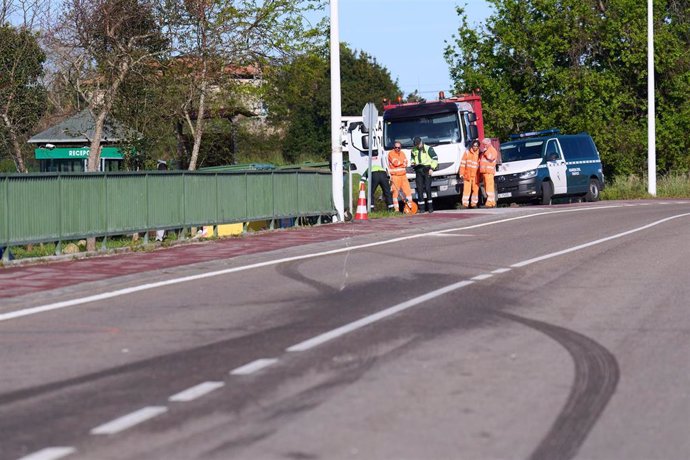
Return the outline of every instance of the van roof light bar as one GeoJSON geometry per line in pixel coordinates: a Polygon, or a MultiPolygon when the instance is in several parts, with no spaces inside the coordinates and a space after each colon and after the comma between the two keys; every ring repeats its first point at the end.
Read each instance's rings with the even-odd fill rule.
{"type": "Polygon", "coordinates": [[[524,138],[546,136],[560,133],[560,129],[547,129],[549,130],[536,131],[517,134],[512,134],[508,137],[512,140],[524,138]]]}

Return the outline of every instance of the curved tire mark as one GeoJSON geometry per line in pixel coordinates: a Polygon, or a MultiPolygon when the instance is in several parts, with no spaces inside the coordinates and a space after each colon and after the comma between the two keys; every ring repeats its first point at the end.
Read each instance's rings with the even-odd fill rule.
{"type": "Polygon", "coordinates": [[[495,315],[519,323],[536,330],[550,337],[566,349],[573,359],[575,366],[575,376],[568,399],[549,431],[529,457],[529,460],[550,460],[557,459],[568,460],[574,458],[615,392],[620,376],[620,370],[615,356],[604,347],[590,338],[571,330],[539,321],[522,317],[508,313],[495,311],[495,315]]]}
{"type": "Polygon", "coordinates": [[[275,268],[276,272],[293,280],[313,288],[318,292],[327,296],[335,294],[339,292],[339,290],[327,284],[312,279],[300,272],[299,267],[302,265],[304,261],[293,261],[278,265],[275,268]]]}

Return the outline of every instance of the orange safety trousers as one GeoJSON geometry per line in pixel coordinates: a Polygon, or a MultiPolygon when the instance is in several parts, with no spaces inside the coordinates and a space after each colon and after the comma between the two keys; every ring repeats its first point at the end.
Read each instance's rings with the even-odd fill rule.
{"type": "Polygon", "coordinates": [[[463,181],[463,186],[462,205],[469,208],[470,202],[470,196],[471,200],[472,206],[476,207],[478,204],[479,184],[476,178],[469,179],[465,178],[463,181]]]}
{"type": "Polygon", "coordinates": [[[485,191],[487,195],[487,199],[486,204],[487,207],[496,207],[496,198],[495,189],[494,174],[492,173],[487,174],[485,172],[482,176],[484,184],[485,191]]]}
{"type": "Polygon", "coordinates": [[[398,212],[398,199],[399,191],[401,191],[405,194],[405,198],[408,202],[412,200],[412,194],[408,179],[407,179],[406,175],[391,175],[391,180],[393,184],[392,191],[394,208],[398,212]]]}

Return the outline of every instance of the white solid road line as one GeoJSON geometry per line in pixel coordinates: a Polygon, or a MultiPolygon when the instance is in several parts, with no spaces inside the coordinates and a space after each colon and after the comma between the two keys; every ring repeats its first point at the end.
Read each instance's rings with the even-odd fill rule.
{"type": "Polygon", "coordinates": [[[23,457],[17,460],[57,460],[63,458],[76,452],[76,449],[72,447],[49,447],[23,457]]]}
{"type": "Polygon", "coordinates": [[[414,298],[376,313],[317,336],[287,348],[286,351],[292,352],[297,351],[305,351],[331,340],[354,331],[368,325],[430,300],[474,283],[474,281],[465,280],[430,292],[421,296],[414,298]]]}
{"type": "Polygon", "coordinates": [[[224,386],[226,383],[219,381],[208,381],[197,385],[176,394],[170,397],[168,401],[177,402],[188,402],[194,400],[211,392],[224,386]]]}
{"type": "Polygon", "coordinates": [[[502,274],[510,271],[512,269],[508,268],[501,268],[494,270],[490,273],[497,274],[502,274]]]}
{"type": "Polygon", "coordinates": [[[80,298],[17,310],[0,314],[0,321],[6,321],[40,313],[56,310],[126,295],[176,284],[214,277],[289,262],[343,253],[361,249],[396,243],[407,240],[478,228],[546,215],[609,209],[622,207],[622,205],[603,206],[573,208],[535,213],[468,226],[412,235],[390,239],[382,241],[315,253],[279,259],[238,267],[209,272],[131,287],[80,298]]]}
{"type": "Polygon", "coordinates": [[[167,408],[163,406],[148,406],[131,413],[118,418],[97,427],[91,430],[90,433],[96,435],[109,435],[116,434],[141,423],[167,412],[167,408]]]}
{"type": "Polygon", "coordinates": [[[682,217],[690,216],[690,213],[684,213],[659,220],[646,225],[623,232],[600,239],[555,252],[530,259],[511,265],[514,268],[519,268],[538,262],[573,252],[606,242],[615,239],[623,237],[631,234],[645,230],[671,220],[682,217]]]}
{"type": "Polygon", "coordinates": [[[232,375],[248,375],[272,365],[278,361],[278,359],[259,359],[237,368],[229,372],[232,375]]]}
{"type": "Polygon", "coordinates": [[[492,273],[488,273],[484,274],[481,274],[476,276],[472,278],[469,278],[473,281],[481,281],[485,280],[494,276],[492,273]]]}

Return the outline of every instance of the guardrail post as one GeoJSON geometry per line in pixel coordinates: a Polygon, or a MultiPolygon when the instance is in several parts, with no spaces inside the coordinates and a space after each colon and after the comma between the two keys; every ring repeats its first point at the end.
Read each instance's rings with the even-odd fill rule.
{"type": "Polygon", "coordinates": [[[179,236],[180,241],[185,239],[185,230],[186,230],[185,226],[187,221],[186,216],[186,186],[187,176],[184,171],[182,174],[183,189],[182,194],[183,203],[182,201],[183,212],[182,219],[183,220],[179,236]]]}
{"type": "MultiPolygon", "coordinates": [[[[5,208],[4,206],[5,212],[4,221],[5,231],[5,235],[7,239],[7,247],[9,247],[10,238],[9,227],[9,214],[10,216],[9,207],[10,202],[9,197],[9,177],[5,177],[5,208]]],[[[5,252],[3,252],[3,257],[5,256],[5,252]]]]}
{"type": "Polygon", "coordinates": [[[215,187],[216,205],[216,209],[215,224],[213,227],[213,237],[218,239],[218,227],[220,224],[220,204],[219,181],[219,174],[215,172],[215,187]]]}
{"type": "Polygon", "coordinates": [[[109,219],[108,196],[108,187],[107,174],[103,174],[104,181],[103,179],[104,185],[104,204],[105,220],[105,224],[104,235],[102,239],[101,249],[102,253],[107,251],[107,245],[106,243],[109,230],[109,219]]]}
{"type": "Polygon", "coordinates": [[[146,230],[144,234],[144,238],[143,243],[144,245],[148,245],[149,241],[148,240],[148,236],[151,225],[150,222],[150,203],[149,180],[149,173],[145,171],[145,186],[146,208],[146,230]]]}
{"type": "Polygon", "coordinates": [[[55,255],[61,255],[62,251],[62,212],[63,208],[62,197],[62,177],[60,173],[58,173],[58,226],[58,240],[55,251],[55,255]]]}
{"type": "Polygon", "coordinates": [[[297,226],[301,215],[302,207],[301,209],[300,196],[300,177],[299,172],[295,171],[297,187],[296,185],[297,200],[296,198],[297,204],[297,217],[296,215],[293,222],[293,226],[297,226]]]}

